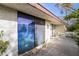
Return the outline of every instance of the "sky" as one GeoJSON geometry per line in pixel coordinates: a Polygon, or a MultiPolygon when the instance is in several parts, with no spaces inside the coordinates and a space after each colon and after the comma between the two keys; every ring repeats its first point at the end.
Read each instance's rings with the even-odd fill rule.
{"type": "MultiPolygon", "coordinates": [[[[62,17],[66,15],[66,13],[62,14],[61,15],[61,10],[55,6],[57,4],[55,3],[43,3],[40,5],[42,5],[54,14],[59,17],[62,17]]],[[[79,3],[74,3],[73,6],[74,10],[75,9],[79,8],[79,3]]]]}

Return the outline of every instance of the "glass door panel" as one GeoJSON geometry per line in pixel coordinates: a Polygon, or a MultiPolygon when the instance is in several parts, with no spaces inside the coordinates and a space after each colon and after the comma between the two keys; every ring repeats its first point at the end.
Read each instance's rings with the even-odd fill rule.
{"type": "Polygon", "coordinates": [[[19,54],[23,53],[32,49],[33,47],[34,49],[34,45],[35,33],[35,29],[34,18],[30,16],[23,14],[18,13],[18,50],[19,54]]]}

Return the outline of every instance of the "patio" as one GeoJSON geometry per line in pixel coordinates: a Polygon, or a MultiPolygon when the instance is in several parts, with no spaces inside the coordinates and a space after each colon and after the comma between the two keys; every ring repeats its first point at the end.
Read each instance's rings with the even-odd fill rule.
{"type": "Polygon", "coordinates": [[[46,46],[40,49],[36,54],[32,54],[32,56],[79,56],[79,49],[77,45],[76,46],[76,42],[71,39],[69,39],[65,38],[67,39],[63,38],[60,37],[60,38],[51,39],[47,44],[46,42],[46,46]]]}
{"type": "Polygon", "coordinates": [[[55,40],[52,39],[48,44],[47,42],[47,46],[43,48],[36,54],[33,55],[38,56],[78,56],[79,55],[79,51],[77,46],[74,41],[61,39],[53,39],[55,40]]]}

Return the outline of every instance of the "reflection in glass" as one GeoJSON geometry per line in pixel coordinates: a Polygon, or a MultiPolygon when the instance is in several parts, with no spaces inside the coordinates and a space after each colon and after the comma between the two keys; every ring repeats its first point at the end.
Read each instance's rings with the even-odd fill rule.
{"type": "MultiPolygon", "coordinates": [[[[34,36],[35,30],[34,21],[30,19],[34,19],[32,18],[24,18],[20,16],[19,18],[18,16],[18,46],[19,54],[23,53],[32,49],[33,47],[34,49],[34,36]]],[[[26,16],[26,15],[25,14],[25,16],[26,16]]],[[[30,16],[29,15],[29,17],[30,17],[30,16]]]]}

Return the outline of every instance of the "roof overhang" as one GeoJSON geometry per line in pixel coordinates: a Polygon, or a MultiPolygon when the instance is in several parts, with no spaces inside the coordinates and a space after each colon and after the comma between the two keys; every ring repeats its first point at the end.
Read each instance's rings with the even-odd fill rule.
{"type": "Polygon", "coordinates": [[[34,3],[0,3],[3,5],[7,7],[12,8],[19,11],[29,14],[34,16],[39,17],[43,19],[47,20],[56,25],[59,25],[60,23],[60,25],[64,23],[57,17],[53,14],[47,10],[42,6],[40,4],[34,3]]]}

